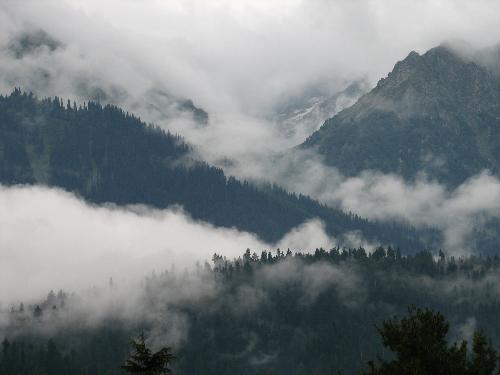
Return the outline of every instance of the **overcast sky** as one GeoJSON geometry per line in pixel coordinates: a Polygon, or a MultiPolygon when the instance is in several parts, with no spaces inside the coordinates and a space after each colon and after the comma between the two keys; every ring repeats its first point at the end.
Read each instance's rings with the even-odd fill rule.
{"type": "Polygon", "coordinates": [[[282,97],[298,92],[321,81],[336,85],[341,81],[367,76],[374,82],[389,71],[397,60],[404,58],[412,49],[422,52],[446,40],[459,39],[483,46],[500,41],[500,2],[492,0],[417,0],[345,0],[329,1],[317,0],[299,1],[277,0],[271,1],[249,0],[204,1],[184,0],[4,0],[1,6],[3,29],[12,32],[22,26],[30,25],[44,29],[85,55],[94,65],[83,67],[89,69],[101,68],[114,79],[126,81],[141,75],[149,84],[164,83],[174,94],[191,98],[210,112],[238,111],[257,113],[269,111],[282,97]],[[112,77],[127,67],[131,76],[112,77]]]}

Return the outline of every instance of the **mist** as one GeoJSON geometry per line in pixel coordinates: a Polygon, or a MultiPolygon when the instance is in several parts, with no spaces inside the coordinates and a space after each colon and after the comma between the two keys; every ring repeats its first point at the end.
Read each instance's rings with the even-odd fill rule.
{"type": "MultiPolygon", "coordinates": [[[[469,178],[453,190],[421,173],[414,181],[408,181],[395,174],[386,174],[376,171],[367,170],[354,177],[345,176],[335,168],[326,166],[321,157],[309,150],[295,150],[293,153],[269,160],[259,159],[259,163],[255,163],[241,177],[260,183],[273,182],[281,185],[290,191],[306,194],[333,207],[356,213],[362,217],[383,222],[402,221],[418,228],[433,227],[442,232],[444,241],[441,245],[448,253],[457,255],[481,253],[481,249],[477,247],[474,231],[480,233],[491,220],[500,220],[500,179],[488,170],[469,178]]],[[[229,169],[239,167],[232,165],[229,169]]]]}
{"type": "Polygon", "coordinates": [[[335,244],[335,240],[326,234],[320,221],[310,221],[294,229],[275,244],[267,244],[259,240],[255,235],[233,229],[218,228],[206,223],[192,220],[180,207],[159,210],[141,206],[93,206],[62,190],[28,186],[22,187],[0,187],[0,250],[2,261],[0,272],[0,293],[4,303],[37,297],[53,290],[81,291],[93,286],[106,285],[111,277],[118,283],[136,281],[153,271],[160,272],[174,267],[180,270],[193,268],[198,263],[210,262],[214,253],[222,254],[228,258],[239,257],[248,248],[256,252],[279,248],[298,250],[307,250],[322,246],[326,248],[335,244]]]}
{"type": "MultiPolygon", "coordinates": [[[[72,194],[62,190],[37,186],[0,187],[0,295],[0,337],[13,337],[27,333],[49,337],[58,333],[97,328],[109,320],[125,325],[130,332],[147,327],[148,339],[153,345],[167,342],[181,346],[188,335],[190,323],[188,316],[182,309],[189,306],[197,311],[206,308],[217,310],[232,306],[231,313],[237,316],[260,308],[269,302],[266,290],[269,286],[278,289],[285,284],[301,283],[301,303],[310,304],[327,288],[334,288],[343,304],[351,308],[363,300],[363,293],[357,290],[361,280],[351,269],[324,264],[310,265],[291,259],[274,266],[265,267],[255,278],[255,284],[244,285],[229,294],[205,267],[213,267],[212,258],[214,253],[221,254],[231,262],[240,258],[247,248],[256,253],[279,248],[305,252],[321,246],[328,248],[335,245],[336,241],[325,233],[323,223],[313,220],[294,228],[277,243],[269,244],[260,241],[255,235],[231,229],[218,228],[206,223],[192,220],[179,206],[161,210],[138,205],[120,207],[112,205],[97,206],[89,204],[72,194]],[[39,317],[33,314],[35,306],[43,306],[44,312],[39,317]]],[[[348,233],[342,240],[345,245],[359,240],[356,233],[348,233]]]]}
{"type": "MultiPolygon", "coordinates": [[[[285,0],[276,2],[254,1],[141,1],[107,1],[49,0],[7,1],[0,5],[0,47],[1,57],[0,88],[4,93],[17,85],[43,96],[52,95],[79,100],[97,99],[117,104],[140,115],[146,120],[178,132],[198,147],[204,158],[216,162],[224,158],[235,159],[243,166],[248,157],[285,149],[301,142],[314,127],[307,126],[307,131],[288,132],[275,122],[285,103],[296,102],[299,109],[308,109],[312,98],[326,98],[343,90],[350,82],[361,81],[371,86],[412,50],[422,52],[447,40],[457,39],[478,47],[494,44],[500,40],[497,22],[500,15],[500,5],[486,0],[470,4],[464,1],[422,2],[399,1],[377,2],[367,0],[355,2],[314,0],[310,1],[285,0]],[[210,122],[208,128],[201,128],[189,117],[175,111],[174,98],[189,98],[210,113],[210,122]],[[50,39],[21,55],[12,53],[12,43],[22,35],[36,35],[42,30],[50,39]]],[[[334,113],[330,112],[315,121],[317,127],[334,113]]]]}

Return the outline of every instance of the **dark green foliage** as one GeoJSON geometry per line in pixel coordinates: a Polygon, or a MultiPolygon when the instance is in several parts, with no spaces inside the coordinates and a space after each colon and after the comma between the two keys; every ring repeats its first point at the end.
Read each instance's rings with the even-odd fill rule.
{"type": "Polygon", "coordinates": [[[417,231],[405,225],[372,223],[357,216],[327,207],[302,195],[291,194],[277,187],[270,186],[259,189],[249,183],[226,177],[222,170],[191,159],[190,147],[180,138],[152,126],[147,126],[137,118],[113,106],[103,106],[91,102],[80,108],[71,103],[63,104],[59,98],[39,100],[16,89],[10,96],[0,98],[0,183],[8,185],[34,183],[59,187],[76,193],[89,201],[97,203],[110,202],[118,204],[144,204],[159,208],[180,204],[193,218],[207,221],[217,226],[232,227],[255,233],[268,242],[277,241],[292,228],[309,219],[317,217],[325,221],[327,232],[338,237],[347,231],[361,230],[366,238],[372,241],[403,246],[410,251],[422,248],[424,243],[429,244],[436,235],[431,231],[417,231]]]}
{"type": "Polygon", "coordinates": [[[419,309],[411,307],[407,316],[400,319],[394,318],[384,322],[382,326],[378,331],[384,346],[392,350],[397,358],[390,360],[382,360],[377,363],[370,361],[367,370],[361,373],[365,375],[477,375],[492,375],[497,367],[498,361],[497,352],[483,332],[475,332],[473,337],[472,354],[468,356],[467,342],[463,341],[451,345],[447,342],[446,337],[449,331],[449,325],[442,314],[429,309],[419,309]]]}
{"type": "Polygon", "coordinates": [[[14,374],[18,375],[33,374],[71,374],[78,365],[77,364],[73,352],[62,354],[55,344],[53,340],[49,340],[45,343],[38,345],[28,344],[24,342],[11,342],[6,339],[2,342],[2,352],[0,364],[0,374],[4,375],[9,375],[14,374]]]}
{"type": "Polygon", "coordinates": [[[146,346],[144,334],[142,334],[137,338],[132,340],[133,351],[127,359],[125,364],[122,366],[122,370],[129,374],[148,375],[159,375],[172,373],[170,366],[171,363],[175,358],[170,347],[162,347],[158,352],[154,352],[146,346]]]}
{"type": "Polygon", "coordinates": [[[89,327],[77,330],[65,330],[64,332],[54,333],[54,339],[47,339],[31,332],[28,334],[16,335],[3,341],[0,356],[0,375],[117,375],[121,373],[119,369],[120,365],[125,360],[128,350],[128,339],[129,331],[121,323],[119,329],[116,322],[105,321],[100,327],[89,327]]]}
{"type": "MultiPolygon", "coordinates": [[[[443,350],[442,335],[448,333],[444,317],[451,322],[448,339],[456,340],[464,337],[460,328],[473,317],[477,327],[485,330],[496,346],[500,345],[500,293],[497,286],[500,282],[500,258],[463,258],[441,257],[425,252],[403,257],[397,249],[380,248],[371,254],[362,249],[344,249],[334,248],[330,250],[318,249],[311,254],[292,254],[287,251],[254,253],[250,250],[234,261],[215,254],[213,266],[199,267],[190,275],[170,271],[148,277],[144,282],[144,293],[146,297],[138,308],[147,316],[155,312],[162,303],[161,295],[179,291],[188,292],[194,278],[216,292],[194,299],[169,300],[168,309],[182,316],[189,325],[185,340],[176,345],[175,373],[192,375],[275,374],[303,375],[352,374],[369,360],[391,361],[396,357],[383,348],[375,329],[389,316],[404,315],[409,305],[428,306],[443,313],[433,322],[432,329],[422,329],[422,324],[405,336],[409,340],[412,336],[437,343],[429,354],[443,350]]],[[[108,319],[94,326],[79,325],[51,333],[59,353],[58,358],[72,358],[71,371],[47,373],[51,375],[87,375],[116,374],[128,356],[130,332],[157,331],[159,327],[148,321],[140,323],[108,319]]],[[[11,328],[4,332],[11,344],[34,347],[23,363],[27,370],[22,373],[19,363],[0,358],[0,369],[9,368],[0,374],[40,374],[40,363],[46,363],[47,339],[38,337],[31,328],[30,334],[19,335],[19,328],[36,307],[25,303],[23,310],[16,306],[11,313],[11,328]]],[[[64,315],[54,311],[52,306],[56,305],[60,311],[71,311],[72,301],[65,293],[56,293],[53,302],[50,292],[47,300],[38,302],[44,321],[34,320],[29,327],[43,327],[64,315]]],[[[471,347],[473,351],[467,360],[473,369],[483,368],[477,375],[488,374],[495,356],[487,339],[478,333],[471,347]]],[[[398,327],[396,319],[388,339],[398,348],[398,327]]],[[[167,323],[172,315],[167,313],[163,318],[167,323]]]]}

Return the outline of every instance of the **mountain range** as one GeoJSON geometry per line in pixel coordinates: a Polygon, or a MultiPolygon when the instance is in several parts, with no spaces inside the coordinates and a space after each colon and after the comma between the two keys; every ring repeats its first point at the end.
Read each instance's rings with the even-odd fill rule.
{"type": "MultiPolygon", "coordinates": [[[[305,196],[292,194],[276,186],[257,186],[225,175],[222,169],[211,166],[193,156],[193,148],[180,137],[144,123],[138,118],[112,105],[103,105],[90,101],[82,107],[59,98],[41,99],[16,89],[12,94],[0,97],[0,182],[7,185],[24,184],[40,184],[63,188],[95,203],[144,204],[160,209],[179,204],[193,217],[219,226],[248,231],[271,243],[279,241],[288,231],[306,221],[315,218],[323,220],[330,235],[340,238],[347,232],[359,232],[370,242],[398,245],[410,252],[439,244],[438,236],[431,230],[417,230],[405,224],[371,222],[352,214],[327,206],[305,196]]],[[[500,150],[500,79],[489,59],[460,55],[448,46],[438,46],[421,55],[413,51],[404,60],[397,63],[391,73],[350,107],[342,110],[309,137],[299,148],[313,150],[321,154],[328,165],[336,167],[346,176],[354,176],[367,169],[399,175],[410,181],[423,176],[454,188],[470,177],[486,169],[495,174],[499,172],[500,150]]],[[[188,100],[178,104],[193,114],[201,127],[208,122],[208,115],[188,100]]],[[[311,111],[298,111],[299,118],[306,118],[310,112],[324,113],[325,103],[313,103],[311,111]]],[[[354,85],[335,97],[335,102],[341,95],[353,97],[361,92],[359,85],[354,85]]],[[[159,92],[153,95],[160,100],[151,104],[161,107],[163,94],[159,92]]],[[[488,247],[497,243],[497,235],[488,236],[488,247]]]]}

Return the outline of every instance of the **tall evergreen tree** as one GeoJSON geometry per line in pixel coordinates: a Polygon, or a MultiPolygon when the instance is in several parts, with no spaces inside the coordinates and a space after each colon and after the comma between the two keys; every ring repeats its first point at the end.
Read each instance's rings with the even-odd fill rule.
{"type": "Polygon", "coordinates": [[[368,362],[368,369],[360,374],[365,375],[492,375],[497,367],[498,359],[497,353],[489,340],[482,331],[477,331],[473,336],[472,354],[468,355],[466,340],[448,345],[446,338],[449,329],[449,325],[442,314],[429,309],[420,309],[410,306],[408,316],[401,319],[394,318],[384,322],[382,326],[378,331],[384,346],[392,350],[395,354],[395,358],[390,360],[379,360],[379,364],[372,361],[368,362]]]}
{"type": "Polygon", "coordinates": [[[130,355],[125,364],[121,367],[127,374],[150,375],[159,375],[172,373],[170,366],[171,363],[175,358],[170,347],[162,347],[158,352],[154,352],[146,346],[144,334],[142,334],[137,338],[132,340],[133,351],[130,355]]]}

